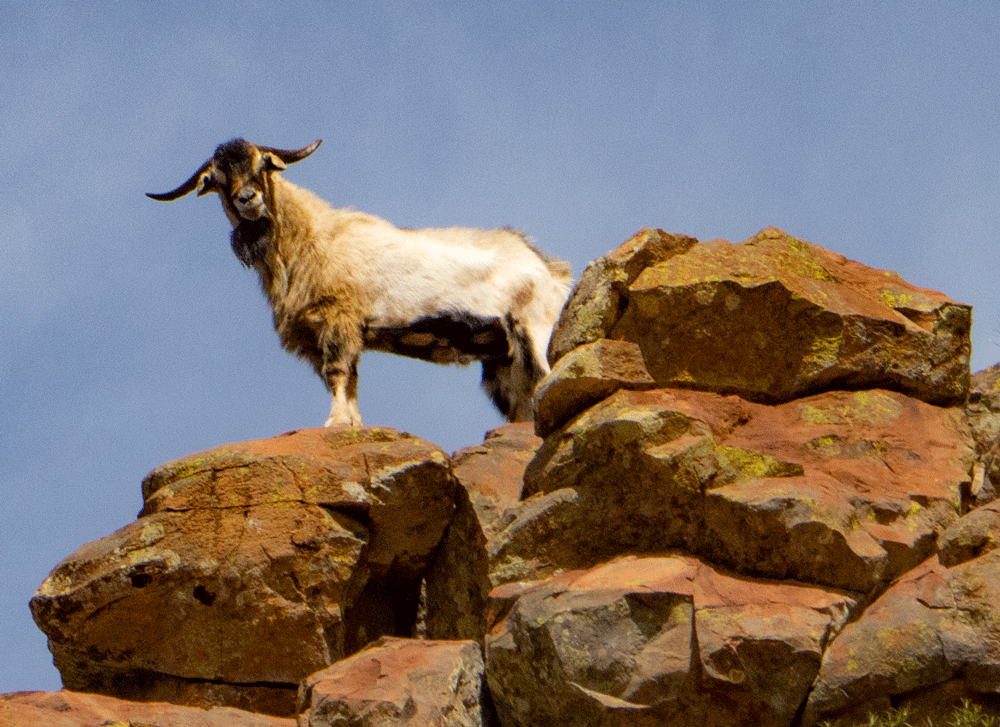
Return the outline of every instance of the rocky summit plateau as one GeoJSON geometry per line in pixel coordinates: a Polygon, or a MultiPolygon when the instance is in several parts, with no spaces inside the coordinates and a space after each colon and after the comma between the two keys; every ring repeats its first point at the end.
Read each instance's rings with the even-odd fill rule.
{"type": "Polygon", "coordinates": [[[142,481],[144,508],[135,522],[66,556],[40,585],[29,605],[63,679],[63,691],[0,695],[0,727],[114,725],[188,726],[456,725],[496,727],[676,725],[787,727],[861,724],[891,708],[909,708],[912,724],[933,723],[963,701],[1000,717],[1000,366],[970,376],[972,308],[769,227],[738,245],[645,229],[585,269],[553,333],[549,354],[553,372],[536,389],[536,421],[491,430],[483,442],[449,455],[434,444],[385,427],[311,429],[211,449],[158,467],[142,481]]]}

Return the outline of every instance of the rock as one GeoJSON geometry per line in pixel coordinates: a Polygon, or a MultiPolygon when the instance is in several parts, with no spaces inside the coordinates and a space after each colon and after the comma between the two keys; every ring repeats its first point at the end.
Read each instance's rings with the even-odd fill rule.
{"type": "Polygon", "coordinates": [[[442,727],[481,727],[489,724],[489,712],[483,713],[484,665],[480,645],[473,641],[421,641],[386,637],[370,645],[361,652],[307,678],[301,686],[299,701],[299,727],[324,727],[336,725],[367,727],[398,725],[436,725],[442,727]]]}
{"type": "MultiPolygon", "coordinates": [[[[963,405],[969,389],[971,308],[936,292],[912,286],[891,272],[875,270],[769,227],[738,245],[720,239],[693,245],[689,239],[647,233],[589,267],[567,305],[553,335],[550,357],[555,361],[584,344],[607,338],[638,344],[648,373],[659,387],[680,387],[731,394],[762,403],[781,403],[832,389],[891,389],[936,405],[963,405]]],[[[543,395],[537,405],[542,412],[549,407],[543,395]]]]}
{"type": "Polygon", "coordinates": [[[27,692],[0,695],[0,725],[7,727],[93,727],[99,725],[131,725],[145,727],[295,727],[295,720],[251,713],[228,707],[216,707],[205,709],[154,702],[129,702],[102,695],[76,693],[64,690],[55,693],[27,692]]]}
{"type": "Polygon", "coordinates": [[[692,558],[676,557],[624,557],[584,572],[570,572],[530,586],[514,584],[496,589],[497,599],[510,601],[509,611],[486,638],[487,680],[503,725],[650,725],[671,724],[784,726],[791,723],[818,671],[822,653],[856,603],[850,596],[819,588],[734,578],[692,558]]]}
{"type": "Polygon", "coordinates": [[[975,441],[978,455],[983,456],[995,445],[1000,434],[1000,363],[972,375],[966,408],[975,441]]]}
{"type": "Polygon", "coordinates": [[[525,495],[514,520],[489,543],[493,584],[544,578],[562,570],[587,568],[621,554],[655,552],[678,548],[750,576],[791,579],[864,593],[875,592],[934,553],[938,535],[958,517],[974,457],[962,409],[943,409],[891,391],[831,392],[773,407],[706,392],[672,390],[618,391],[548,438],[525,473],[525,495]]]}
{"type": "Polygon", "coordinates": [[[534,434],[534,425],[530,422],[503,425],[488,432],[482,444],[460,450],[453,455],[453,470],[456,477],[468,492],[473,506],[484,531],[488,537],[499,527],[504,525],[504,513],[520,501],[525,467],[531,460],[542,443],[542,439],[534,434]]]}
{"type": "Polygon", "coordinates": [[[943,566],[950,567],[969,561],[996,549],[1000,544],[1000,501],[995,501],[973,510],[949,526],[940,536],[938,557],[943,566]]]}
{"type": "Polygon", "coordinates": [[[589,263],[571,294],[563,313],[552,334],[549,349],[549,362],[553,365],[569,351],[579,346],[605,338],[620,316],[627,300],[629,287],[645,268],[684,253],[698,243],[696,239],[688,236],[666,233],[660,229],[645,228],[613,251],[589,263]]]}
{"type": "Polygon", "coordinates": [[[423,624],[418,624],[417,635],[430,639],[481,640],[487,629],[488,596],[491,586],[485,536],[468,494],[463,488],[458,488],[455,513],[425,575],[423,624]]]}
{"type": "Polygon", "coordinates": [[[463,488],[456,500],[456,511],[425,578],[427,603],[419,635],[432,639],[468,639],[481,640],[485,633],[490,583],[486,541],[502,523],[508,522],[507,511],[518,503],[523,485],[523,471],[543,440],[533,434],[533,423],[526,422],[504,425],[488,432],[482,444],[462,449],[453,455],[453,472],[463,488]]]}
{"type": "Polygon", "coordinates": [[[641,390],[652,389],[656,385],[646,369],[639,346],[632,342],[604,339],[582,345],[569,352],[556,363],[550,375],[541,381],[535,395],[538,403],[535,421],[535,431],[541,437],[546,437],[564,425],[569,419],[622,388],[641,390]]]}
{"type": "Polygon", "coordinates": [[[886,696],[896,698],[956,679],[973,692],[992,694],[1000,692],[1000,586],[995,575],[1000,564],[1000,551],[994,550],[976,559],[947,569],[935,557],[907,574],[866,610],[859,620],[847,625],[825,654],[819,676],[808,701],[804,725],[871,703],[882,704],[886,696]]]}
{"type": "Polygon", "coordinates": [[[267,440],[229,445],[172,462],[153,471],[143,483],[145,506],[137,522],[82,548],[57,565],[30,602],[35,621],[49,637],[49,646],[66,687],[142,701],[157,700],[186,704],[235,706],[284,716],[292,713],[299,681],[384,634],[410,635],[415,621],[421,581],[454,514],[457,488],[447,457],[438,447],[391,429],[308,429],[267,440]]]}

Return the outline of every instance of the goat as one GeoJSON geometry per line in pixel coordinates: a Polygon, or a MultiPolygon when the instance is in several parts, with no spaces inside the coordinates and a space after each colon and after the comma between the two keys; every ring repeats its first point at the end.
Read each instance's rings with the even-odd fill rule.
{"type": "Polygon", "coordinates": [[[322,140],[296,150],[274,149],[235,139],[217,146],[214,154],[185,183],[168,193],[147,195],[155,200],[172,201],[196,190],[198,195],[217,192],[232,226],[231,249],[244,266],[255,269],[272,310],[274,325],[285,350],[309,361],[333,396],[327,426],[363,424],[357,402],[358,363],[362,350],[382,351],[443,364],[482,362],[482,385],[502,414],[510,421],[533,420],[535,384],[549,372],[547,350],[552,329],[569,293],[570,273],[568,264],[545,255],[530,245],[524,234],[508,228],[490,231],[467,228],[405,230],[373,215],[349,209],[335,209],[314,194],[282,178],[278,173],[315,152],[322,140]]]}

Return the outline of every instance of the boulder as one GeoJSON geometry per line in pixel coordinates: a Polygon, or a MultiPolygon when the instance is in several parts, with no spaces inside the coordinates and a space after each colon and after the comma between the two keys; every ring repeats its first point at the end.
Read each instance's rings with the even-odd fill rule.
{"type": "Polygon", "coordinates": [[[670,724],[783,726],[791,724],[818,671],[824,650],[856,604],[851,596],[826,589],[740,578],[725,574],[691,557],[667,556],[638,558],[627,556],[585,571],[568,572],[536,584],[512,584],[493,591],[503,615],[486,639],[487,679],[501,722],[506,725],[653,725],[670,724]]]}
{"type": "Polygon", "coordinates": [[[830,392],[780,405],[753,404],[738,397],[684,390],[631,391],[622,389],[575,418],[569,425],[548,437],[525,473],[525,497],[512,522],[489,542],[493,584],[545,578],[561,570],[587,568],[621,554],[655,552],[678,548],[750,576],[789,579],[872,594],[934,553],[939,534],[959,517],[975,456],[962,409],[937,407],[893,391],[830,392]]]}
{"type": "Polygon", "coordinates": [[[971,376],[970,389],[966,407],[975,441],[978,455],[983,456],[995,445],[1000,434],[1000,362],[971,376]]]}
{"type": "Polygon", "coordinates": [[[972,510],[947,528],[940,537],[938,557],[942,565],[949,567],[961,564],[983,555],[1000,547],[1000,501],[993,501],[988,504],[972,510]]]}
{"type": "Polygon", "coordinates": [[[30,601],[34,620],[49,637],[49,646],[66,688],[138,700],[160,700],[183,704],[235,706],[280,715],[291,715],[299,681],[384,634],[409,636],[415,623],[421,584],[454,513],[459,489],[450,471],[448,457],[434,445],[387,428],[302,430],[271,439],[224,446],[158,467],[143,482],[145,505],[138,521],[81,548],[58,564],[30,601]]]}
{"type": "Polygon", "coordinates": [[[432,639],[482,640],[487,628],[486,618],[489,593],[491,586],[485,536],[469,495],[463,488],[457,488],[455,513],[444,534],[424,577],[423,610],[413,636],[432,639]]]}
{"type": "Polygon", "coordinates": [[[466,490],[485,534],[489,537],[506,522],[504,517],[507,510],[517,505],[521,498],[524,470],[542,443],[542,439],[534,434],[534,426],[530,421],[505,425],[487,432],[482,444],[465,448],[455,453],[452,458],[454,475],[466,490]]]}
{"type": "Polygon", "coordinates": [[[639,346],[633,342],[602,339],[576,347],[557,361],[552,371],[539,385],[536,391],[537,407],[534,430],[541,437],[546,437],[564,425],[569,419],[621,389],[648,390],[657,386],[647,370],[639,346]]]}
{"type": "Polygon", "coordinates": [[[215,707],[206,709],[155,702],[130,702],[102,695],[77,693],[65,690],[57,692],[25,692],[0,695],[0,726],[9,727],[94,727],[98,725],[148,727],[296,727],[296,720],[251,713],[228,707],[215,707]]]}
{"type": "Polygon", "coordinates": [[[549,348],[549,361],[552,365],[574,348],[608,337],[608,333],[618,320],[628,301],[629,287],[644,269],[686,252],[699,242],[693,237],[669,233],[653,228],[643,228],[638,233],[611,252],[590,262],[571,293],[562,315],[553,331],[549,348]]]}
{"type": "Polygon", "coordinates": [[[824,655],[822,666],[808,702],[804,725],[852,709],[883,706],[887,697],[899,699],[953,680],[972,692],[995,695],[1000,692],[1000,589],[996,576],[1000,564],[1000,551],[994,550],[978,558],[947,569],[934,557],[904,576],[865,611],[858,620],[846,626],[824,655]]]}
{"type": "MultiPolygon", "coordinates": [[[[969,389],[971,308],[936,292],[911,285],[892,272],[872,269],[771,227],[741,243],[714,240],[698,244],[690,239],[647,230],[587,268],[553,333],[550,358],[555,363],[578,347],[606,338],[638,344],[648,374],[658,387],[688,388],[736,395],[762,403],[780,403],[834,389],[890,389],[936,405],[963,405],[969,389]]],[[[543,386],[537,407],[544,413],[551,409],[546,396],[562,397],[568,382],[543,386]]],[[[594,366],[572,366],[553,373],[558,378],[592,377],[594,366]]],[[[545,417],[542,432],[553,423],[545,417]]]]}
{"type": "Polygon", "coordinates": [[[307,678],[301,687],[299,699],[299,727],[386,727],[398,725],[435,725],[439,727],[484,727],[489,724],[488,700],[484,700],[484,664],[480,645],[473,641],[424,641],[384,637],[358,653],[307,678]]]}

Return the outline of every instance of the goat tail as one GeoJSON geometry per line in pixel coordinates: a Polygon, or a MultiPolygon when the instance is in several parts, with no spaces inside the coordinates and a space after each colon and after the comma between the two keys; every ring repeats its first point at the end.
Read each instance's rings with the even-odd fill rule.
{"type": "Polygon", "coordinates": [[[483,359],[482,386],[502,414],[511,422],[532,421],[534,417],[534,391],[537,384],[549,371],[543,350],[548,341],[536,341],[534,335],[521,323],[516,321],[510,313],[502,321],[510,349],[506,358],[483,359]]]}

